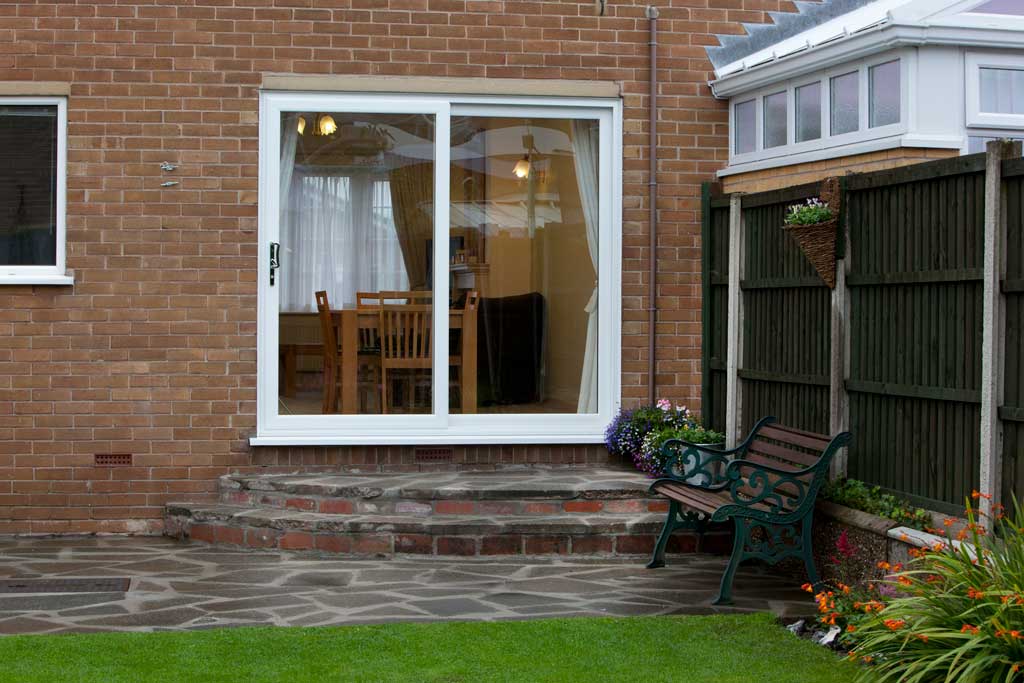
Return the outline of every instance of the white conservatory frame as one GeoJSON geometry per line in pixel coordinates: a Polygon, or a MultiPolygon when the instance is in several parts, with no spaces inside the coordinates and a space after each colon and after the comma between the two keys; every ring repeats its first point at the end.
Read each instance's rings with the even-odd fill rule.
{"type": "Polygon", "coordinates": [[[986,0],[877,0],[716,69],[716,79],[709,84],[717,97],[730,100],[729,166],[718,174],[723,176],[904,147],[968,151],[971,136],[997,137],[1024,130],[1024,116],[980,113],[978,68],[988,65],[1024,69],[1024,16],[970,12],[986,0]],[[868,102],[866,68],[892,59],[895,55],[901,59],[901,120],[898,124],[872,129],[866,127],[868,102]],[[861,70],[861,127],[856,133],[830,137],[827,122],[828,77],[856,69],[861,70]],[[822,79],[822,139],[794,143],[794,87],[822,79]],[[765,150],[763,144],[761,97],[783,89],[789,93],[789,144],[765,150]],[[734,104],[757,98],[757,149],[749,154],[735,154],[734,104]]]}
{"type": "MultiPolygon", "coordinates": [[[[599,443],[620,401],[621,329],[622,103],[618,98],[385,94],[263,91],[260,97],[258,259],[257,394],[257,434],[249,440],[253,446],[322,445],[599,443]],[[280,126],[281,114],[296,111],[335,111],[365,113],[423,113],[435,115],[435,188],[434,291],[446,293],[449,279],[448,239],[436,237],[448,233],[450,117],[466,115],[542,118],[584,118],[600,120],[600,156],[599,163],[600,207],[598,271],[598,412],[589,414],[449,414],[447,356],[435,353],[433,376],[433,415],[280,415],[278,409],[278,287],[269,286],[269,244],[278,241],[278,217],[280,126]]],[[[434,334],[437,339],[448,339],[448,308],[434,307],[434,334]]]]}

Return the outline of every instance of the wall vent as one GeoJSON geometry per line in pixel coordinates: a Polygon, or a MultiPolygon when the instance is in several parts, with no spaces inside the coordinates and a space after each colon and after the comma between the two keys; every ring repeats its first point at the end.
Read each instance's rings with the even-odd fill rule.
{"type": "Polygon", "coordinates": [[[118,454],[104,453],[94,455],[94,465],[100,467],[111,467],[132,466],[132,454],[118,454]]]}
{"type": "Polygon", "coordinates": [[[451,462],[453,459],[453,449],[450,447],[417,447],[414,451],[414,458],[416,463],[438,463],[451,462]]]}

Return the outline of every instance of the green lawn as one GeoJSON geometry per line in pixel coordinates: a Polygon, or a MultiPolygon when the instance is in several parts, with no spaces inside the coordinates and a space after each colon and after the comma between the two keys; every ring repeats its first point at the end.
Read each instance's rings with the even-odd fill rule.
{"type": "Polygon", "coordinates": [[[0,637],[0,681],[14,683],[78,681],[93,683],[127,681],[251,682],[266,681],[413,681],[417,682],[542,681],[674,681],[686,683],[842,683],[852,681],[856,668],[823,649],[789,634],[767,614],[741,616],[568,619],[511,622],[410,624],[324,628],[248,628],[179,632],[0,637]]]}

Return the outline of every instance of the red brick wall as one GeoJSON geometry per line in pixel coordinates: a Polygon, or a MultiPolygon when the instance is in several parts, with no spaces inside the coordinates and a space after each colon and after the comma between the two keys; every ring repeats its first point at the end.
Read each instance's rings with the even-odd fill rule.
{"type": "MultiPolygon", "coordinates": [[[[68,266],[75,271],[75,287],[1,287],[0,292],[0,532],[155,532],[164,501],[209,495],[220,473],[253,465],[395,464],[408,461],[409,449],[251,449],[246,442],[255,425],[257,142],[257,91],[264,73],[326,73],[619,80],[625,94],[623,350],[623,399],[632,404],[646,396],[647,93],[648,37],[643,2],[610,0],[606,17],[593,17],[592,2],[449,0],[0,0],[0,81],[69,81],[68,266]],[[93,468],[95,453],[132,453],[133,468],[93,468]],[[162,189],[161,161],[180,163],[178,188],[162,189]]],[[[768,11],[793,9],[786,0],[655,0],[662,12],[660,145],[658,393],[700,407],[699,188],[726,161],[726,110],[710,96],[704,46],[716,42],[710,33],[739,33],[741,21],[766,21],[768,11]]],[[[599,447],[457,448],[456,458],[464,462],[597,461],[607,456],[599,447]]]]}

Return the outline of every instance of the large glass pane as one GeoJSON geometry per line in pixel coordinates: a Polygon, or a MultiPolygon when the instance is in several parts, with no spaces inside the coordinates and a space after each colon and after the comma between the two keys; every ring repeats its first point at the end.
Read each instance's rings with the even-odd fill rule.
{"type": "Polygon", "coordinates": [[[598,349],[599,122],[595,120],[457,116],[452,118],[450,240],[452,286],[450,404],[452,413],[596,413],[598,409],[597,353],[598,349]]]}
{"type": "Polygon", "coordinates": [[[851,73],[831,78],[831,135],[839,135],[859,130],[859,72],[851,72],[851,73]]]}
{"type": "Polygon", "coordinates": [[[788,96],[786,92],[764,96],[764,149],[787,145],[787,100],[788,96]]]}
{"type": "Polygon", "coordinates": [[[0,110],[0,153],[3,161],[0,165],[0,265],[33,266],[52,266],[56,264],[57,222],[57,106],[1,105],[0,110]]]}
{"type": "Polygon", "coordinates": [[[995,68],[980,68],[980,83],[981,111],[987,113],[1012,114],[1024,114],[1024,70],[995,68]]]}
{"type": "Polygon", "coordinates": [[[821,82],[816,82],[795,89],[796,125],[796,142],[802,142],[819,139],[821,135],[821,82]]]}
{"type": "Polygon", "coordinates": [[[756,101],[750,100],[735,105],[734,112],[735,136],[735,154],[741,154],[751,153],[755,151],[756,141],[756,101]]]}
{"type": "Polygon", "coordinates": [[[435,117],[421,114],[360,114],[312,111],[282,115],[281,128],[279,316],[280,364],[279,414],[406,414],[432,411],[434,175],[435,117]]]}
{"type": "Polygon", "coordinates": [[[895,60],[869,68],[869,127],[877,127],[899,123],[901,114],[900,61],[895,60]]]}

